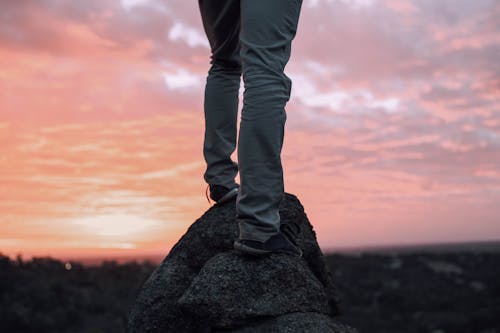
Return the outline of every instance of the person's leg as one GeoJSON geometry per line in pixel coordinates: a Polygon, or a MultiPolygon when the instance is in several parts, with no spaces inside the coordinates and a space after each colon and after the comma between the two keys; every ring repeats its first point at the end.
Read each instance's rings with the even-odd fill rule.
{"type": "Polygon", "coordinates": [[[240,52],[245,88],[238,143],[238,160],[241,184],[236,203],[240,239],[264,241],[280,230],[279,206],[284,194],[284,183],[281,156],[286,118],[285,106],[290,97],[292,81],[283,71],[291,55],[291,43],[295,36],[302,4],[302,0],[241,0],[241,13],[240,52]]]}
{"type": "Polygon", "coordinates": [[[236,148],[237,130],[238,101],[241,73],[241,65],[239,51],[240,12],[240,0],[199,0],[199,6],[203,24],[211,49],[211,66],[208,72],[205,89],[204,102],[205,128],[203,152],[207,167],[203,177],[208,184],[222,185],[230,188],[235,188],[235,178],[238,172],[238,164],[231,160],[231,155],[236,148]]]}

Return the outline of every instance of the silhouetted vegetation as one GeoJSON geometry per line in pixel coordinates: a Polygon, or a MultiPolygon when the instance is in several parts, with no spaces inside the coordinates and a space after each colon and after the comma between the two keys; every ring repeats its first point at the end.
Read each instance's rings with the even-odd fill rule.
{"type": "MultiPolygon", "coordinates": [[[[352,256],[337,254],[325,256],[342,298],[342,315],[338,319],[355,327],[361,332],[475,332],[491,333],[500,331],[499,313],[500,309],[500,255],[496,253],[420,253],[392,255],[366,253],[359,256],[352,256]]],[[[141,286],[157,265],[146,261],[118,264],[113,261],[106,261],[97,266],[84,266],[77,262],[66,263],[49,258],[36,258],[26,261],[19,258],[13,260],[0,254],[0,332],[89,332],[124,332],[127,313],[141,286]]]]}
{"type": "Polygon", "coordinates": [[[140,263],[131,262],[120,265],[113,261],[106,261],[98,266],[84,266],[76,262],[65,263],[49,258],[35,258],[29,261],[23,261],[19,258],[15,261],[0,255],[0,332],[107,332],[123,332],[126,324],[126,314],[139,288],[156,266],[147,262],[140,263]]]}
{"type": "Polygon", "coordinates": [[[344,301],[343,308],[342,322],[349,323],[361,332],[400,332],[411,333],[415,332],[452,333],[458,332],[471,333],[489,333],[500,332],[500,255],[496,253],[474,253],[458,252],[456,253],[421,253],[390,255],[384,254],[365,253],[359,256],[331,255],[326,257],[328,265],[331,269],[340,294],[344,301]]]}

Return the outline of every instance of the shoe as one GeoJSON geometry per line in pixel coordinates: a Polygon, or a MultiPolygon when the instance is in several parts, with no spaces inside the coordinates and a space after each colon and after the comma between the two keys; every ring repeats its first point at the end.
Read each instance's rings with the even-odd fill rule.
{"type": "Polygon", "coordinates": [[[293,220],[289,220],[280,224],[280,231],[296,246],[298,246],[297,239],[300,233],[301,233],[301,229],[300,225],[297,221],[293,220]]]}
{"type": "Polygon", "coordinates": [[[244,254],[254,255],[259,256],[266,255],[272,253],[283,253],[291,255],[297,257],[302,257],[302,250],[291,241],[287,237],[283,232],[279,231],[264,242],[254,240],[242,239],[238,239],[234,241],[234,249],[244,254]]]}
{"type": "Polygon", "coordinates": [[[224,186],[220,185],[211,184],[207,185],[206,192],[206,196],[209,203],[210,203],[210,200],[208,195],[208,191],[210,188],[210,198],[218,204],[221,204],[230,200],[236,197],[239,191],[239,187],[240,185],[236,183],[236,187],[230,189],[224,186]]]}

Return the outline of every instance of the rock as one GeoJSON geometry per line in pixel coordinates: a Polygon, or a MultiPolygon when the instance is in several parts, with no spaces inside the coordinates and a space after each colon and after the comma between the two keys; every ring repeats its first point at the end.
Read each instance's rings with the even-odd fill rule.
{"type": "Polygon", "coordinates": [[[333,318],[340,314],[340,299],[317,242],[315,233],[297,197],[286,192],[279,211],[282,223],[297,222],[301,229],[297,242],[303,252],[303,258],[297,258],[284,254],[273,254],[263,257],[242,256],[233,249],[233,243],[238,234],[238,226],[235,220],[236,212],[234,200],[213,206],[192,224],[166,257],[144,284],[129,312],[127,329],[129,333],[148,332],[216,332],[220,330],[226,332],[357,332],[336,322],[333,318]]]}
{"type": "MultiPolygon", "coordinates": [[[[265,320],[260,323],[235,330],[229,331],[231,333],[295,333],[299,332],[316,333],[338,332],[341,333],[358,333],[358,331],[346,325],[336,322],[329,316],[324,314],[313,312],[295,312],[282,315],[281,316],[265,320]]],[[[214,330],[213,333],[223,333],[228,331],[220,331],[214,330]]]]}
{"type": "Polygon", "coordinates": [[[193,316],[211,323],[216,328],[234,328],[251,322],[257,317],[270,316],[274,317],[293,312],[315,312],[329,314],[329,309],[327,295],[322,285],[308,268],[307,264],[304,259],[294,257],[284,254],[273,254],[265,258],[243,257],[233,251],[229,251],[217,255],[210,259],[202,268],[178,302],[181,307],[193,316]]]}

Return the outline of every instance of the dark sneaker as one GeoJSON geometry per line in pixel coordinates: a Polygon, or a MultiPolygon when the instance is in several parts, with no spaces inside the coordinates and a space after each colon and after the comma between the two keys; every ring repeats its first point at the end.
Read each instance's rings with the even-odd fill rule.
{"type": "Polygon", "coordinates": [[[210,200],[208,195],[208,191],[210,188],[210,198],[218,204],[220,204],[229,201],[237,196],[239,189],[240,184],[236,184],[236,187],[235,187],[231,189],[221,185],[217,185],[209,184],[208,186],[207,184],[206,194],[208,202],[210,203],[210,200]]]}
{"type": "Polygon", "coordinates": [[[298,239],[300,232],[301,234],[301,229],[300,225],[297,221],[293,220],[287,220],[286,222],[282,222],[280,226],[280,231],[296,246],[298,246],[297,237],[298,239]]]}
{"type": "Polygon", "coordinates": [[[234,249],[240,252],[245,254],[256,255],[266,255],[272,253],[285,253],[293,256],[300,257],[302,256],[302,251],[299,247],[295,245],[280,231],[272,236],[264,242],[254,240],[240,239],[236,239],[234,242],[234,249]]]}

